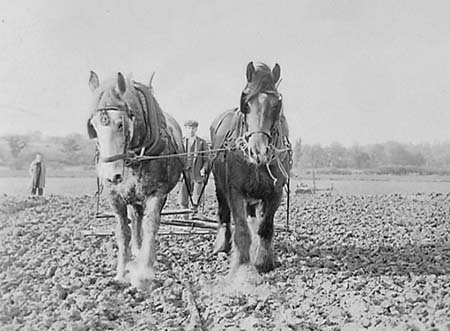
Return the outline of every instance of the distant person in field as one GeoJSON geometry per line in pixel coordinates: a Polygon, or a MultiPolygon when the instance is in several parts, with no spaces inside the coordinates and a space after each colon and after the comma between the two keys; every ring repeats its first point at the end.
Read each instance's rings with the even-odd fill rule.
{"type": "Polygon", "coordinates": [[[42,196],[44,191],[45,183],[46,169],[45,165],[43,161],[42,154],[38,153],[37,153],[34,160],[31,162],[30,169],[29,171],[32,179],[31,194],[34,195],[39,194],[37,195],[42,196]]]}
{"type": "Polygon", "coordinates": [[[196,213],[200,202],[200,197],[203,187],[206,183],[205,182],[209,164],[208,154],[203,153],[202,155],[197,153],[209,150],[207,142],[203,139],[197,136],[198,122],[194,120],[190,120],[185,123],[185,128],[186,134],[183,140],[186,152],[188,153],[185,170],[186,181],[183,180],[179,198],[180,205],[184,208],[188,208],[189,204],[189,200],[188,189],[192,196],[192,208],[196,213]]]}

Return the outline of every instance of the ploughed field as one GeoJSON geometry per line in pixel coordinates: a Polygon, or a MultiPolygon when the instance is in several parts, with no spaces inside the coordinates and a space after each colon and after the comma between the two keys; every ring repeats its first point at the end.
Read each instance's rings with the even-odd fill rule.
{"type": "MultiPolygon", "coordinates": [[[[278,231],[275,237],[275,251],[279,264],[276,270],[264,275],[258,284],[248,283],[240,278],[234,283],[225,277],[230,265],[226,255],[212,256],[213,236],[173,235],[159,237],[155,280],[148,290],[139,290],[113,282],[117,246],[113,237],[82,236],[81,231],[102,220],[91,219],[96,202],[88,195],[78,197],[52,196],[43,199],[5,196],[0,199],[0,330],[7,330],[327,330],[450,330],[450,195],[440,194],[412,195],[342,196],[334,195],[293,196],[291,202],[291,233],[278,231]]],[[[285,220],[284,204],[276,214],[276,224],[282,228],[285,220]]],[[[206,212],[214,213],[214,200],[210,197],[206,212]]]]}

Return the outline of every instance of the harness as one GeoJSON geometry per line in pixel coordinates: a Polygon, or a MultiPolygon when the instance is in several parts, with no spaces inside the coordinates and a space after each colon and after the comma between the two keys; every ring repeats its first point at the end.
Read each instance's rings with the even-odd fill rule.
{"type": "Polygon", "coordinates": [[[225,167],[225,179],[227,191],[229,188],[229,171],[227,153],[231,151],[240,151],[241,157],[248,161],[250,157],[249,155],[248,140],[254,134],[259,133],[267,136],[270,145],[271,153],[271,159],[265,166],[269,176],[273,181],[274,186],[277,185],[279,179],[274,175],[271,169],[271,165],[275,165],[279,170],[285,181],[284,189],[287,197],[286,204],[286,229],[289,230],[290,210],[290,173],[286,169],[283,161],[287,160],[290,168],[293,162],[292,153],[293,155],[292,146],[288,137],[287,127],[283,125],[285,120],[282,111],[282,98],[280,93],[278,107],[279,105],[280,116],[272,125],[270,132],[258,131],[248,132],[248,127],[246,119],[247,109],[245,99],[248,100],[243,92],[241,98],[241,107],[225,112],[214,127],[211,127],[211,134],[216,138],[213,142],[213,150],[225,149],[224,157],[225,167]],[[231,121],[231,128],[221,135],[220,130],[222,126],[227,119],[231,121]]]}
{"type": "MultiPolygon", "coordinates": [[[[225,156],[225,161],[228,162],[226,156],[229,151],[240,151],[242,157],[248,161],[250,157],[248,143],[251,136],[255,134],[262,134],[268,138],[271,158],[265,166],[275,186],[279,179],[274,175],[270,167],[274,165],[278,168],[286,183],[285,189],[287,194],[287,229],[289,225],[290,175],[282,162],[287,158],[290,166],[292,165],[292,147],[282,121],[285,120],[282,114],[282,95],[275,90],[262,92],[279,97],[276,110],[280,115],[273,123],[269,132],[263,131],[248,131],[247,116],[248,111],[247,104],[255,95],[249,97],[243,92],[241,96],[241,107],[225,113],[220,119],[212,133],[216,136],[225,119],[232,114],[232,124],[230,129],[221,137],[214,142],[211,150],[199,152],[196,154],[207,154],[211,161],[210,171],[215,160],[222,152],[225,156]]],[[[143,111],[144,134],[141,139],[137,139],[135,126],[132,134],[130,134],[129,121],[132,110],[127,103],[125,107],[109,106],[95,109],[95,113],[100,112],[100,125],[110,125],[109,111],[115,111],[122,112],[122,132],[125,140],[123,153],[105,157],[101,156],[97,147],[95,159],[98,162],[109,163],[119,160],[123,160],[126,167],[138,164],[142,161],[185,157],[189,157],[190,153],[176,153],[177,149],[167,130],[167,125],[164,117],[159,117],[154,107],[149,111],[147,89],[144,85],[134,82],[134,86],[137,93],[137,98],[143,111]],[[168,144],[175,150],[174,154],[161,154],[168,144]]],[[[90,139],[98,137],[90,121],[92,117],[88,119],[87,127],[90,139]]],[[[99,178],[97,178],[98,194],[97,209],[98,210],[101,191],[99,178]]],[[[201,196],[206,186],[204,186],[200,195],[201,196]]],[[[153,103],[157,102],[152,98],[153,103]]],[[[188,188],[189,197],[191,195],[188,188]]]]}
{"type": "Polygon", "coordinates": [[[283,164],[283,160],[289,157],[289,164],[292,165],[292,147],[288,137],[287,132],[283,132],[284,127],[282,121],[285,120],[282,111],[282,96],[277,90],[270,90],[259,92],[278,97],[277,109],[273,110],[280,114],[278,118],[273,122],[269,132],[257,130],[253,131],[249,131],[247,122],[248,106],[248,102],[259,94],[255,94],[249,97],[244,91],[241,95],[241,100],[240,107],[225,113],[220,119],[213,132],[213,134],[217,137],[222,124],[231,115],[231,128],[222,136],[218,136],[218,142],[216,142],[214,147],[219,148],[226,148],[229,150],[237,150],[241,152],[241,156],[248,162],[250,159],[250,150],[248,146],[248,142],[251,136],[255,134],[261,134],[267,137],[269,144],[270,160],[265,165],[267,171],[276,186],[278,180],[271,170],[271,165],[275,165],[280,171],[285,180],[289,182],[289,173],[283,164]]]}
{"type": "Polygon", "coordinates": [[[246,130],[243,135],[248,140],[252,135],[256,134],[260,134],[265,135],[268,139],[271,144],[276,128],[276,122],[280,121],[278,119],[274,122],[271,128],[270,132],[257,130],[248,132],[248,127],[246,119],[246,115],[247,115],[249,111],[248,106],[248,102],[254,98],[261,93],[267,94],[268,95],[277,97],[278,101],[277,103],[277,107],[274,111],[281,114],[282,106],[282,94],[275,90],[266,90],[258,93],[253,93],[255,94],[250,95],[243,91],[241,95],[240,107],[240,111],[244,114],[244,126],[246,130]]]}
{"type": "MultiPolygon", "coordinates": [[[[134,87],[136,91],[136,96],[142,110],[142,121],[144,132],[136,136],[137,127],[133,127],[133,135],[129,126],[129,119],[132,118],[132,108],[126,103],[124,107],[114,106],[108,106],[95,109],[95,113],[100,113],[100,124],[106,126],[110,125],[110,119],[109,112],[114,111],[122,113],[122,133],[125,141],[123,153],[105,157],[98,154],[98,161],[104,163],[110,163],[119,160],[124,160],[124,166],[131,166],[136,156],[153,155],[159,155],[165,148],[170,137],[167,131],[166,123],[158,116],[155,103],[149,106],[148,101],[149,97],[145,91],[146,87],[141,84],[135,82],[134,87]]],[[[90,122],[91,117],[88,121],[88,132],[91,139],[97,137],[96,133],[90,122]]]]}

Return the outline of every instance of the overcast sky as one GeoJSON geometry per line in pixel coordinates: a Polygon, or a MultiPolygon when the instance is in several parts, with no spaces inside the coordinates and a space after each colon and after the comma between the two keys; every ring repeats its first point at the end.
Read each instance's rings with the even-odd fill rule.
{"type": "Polygon", "coordinates": [[[271,66],[278,62],[281,66],[283,80],[280,86],[293,139],[302,138],[305,143],[328,143],[336,141],[346,144],[379,142],[389,140],[418,142],[450,141],[450,1],[365,1],[361,0],[301,1],[214,1],[210,0],[182,1],[61,1],[0,1],[0,134],[38,130],[46,134],[59,135],[75,132],[85,133],[85,124],[91,99],[88,83],[89,71],[95,70],[101,79],[112,76],[118,71],[132,74],[135,79],[147,82],[152,72],[156,71],[154,82],[156,96],[163,108],[181,122],[192,117],[199,120],[201,134],[206,136],[210,122],[221,112],[238,105],[240,93],[245,83],[245,67],[250,60],[265,62],[271,66]]]}

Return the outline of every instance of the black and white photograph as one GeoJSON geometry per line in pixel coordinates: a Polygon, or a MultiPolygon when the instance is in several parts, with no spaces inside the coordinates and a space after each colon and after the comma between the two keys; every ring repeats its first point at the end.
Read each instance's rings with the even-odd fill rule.
{"type": "Polygon", "coordinates": [[[450,331],[450,2],[442,0],[279,0],[130,0],[21,0],[0,2],[0,331],[98,331],[108,330],[141,331],[450,331]]]}

